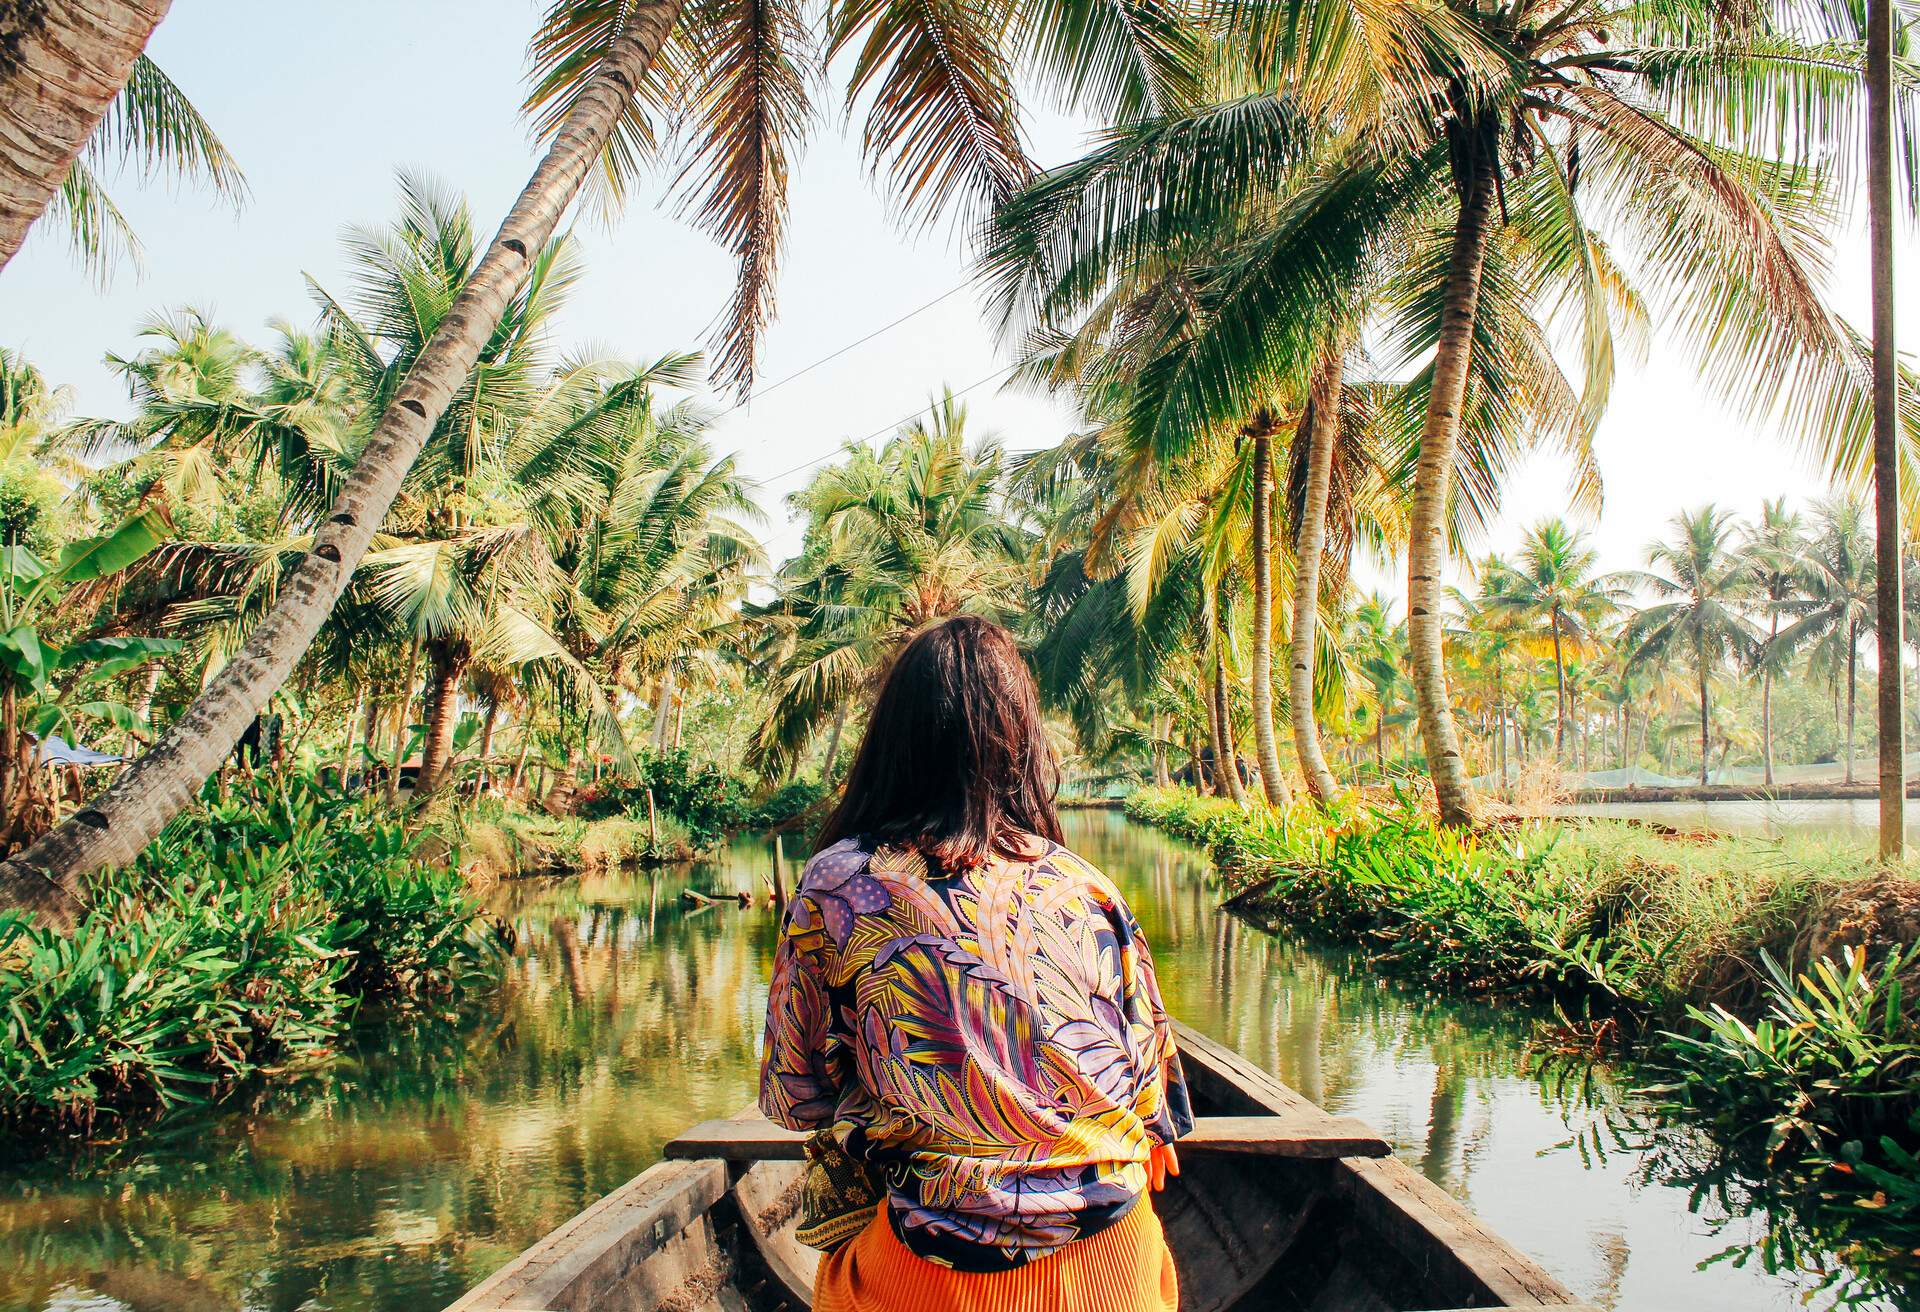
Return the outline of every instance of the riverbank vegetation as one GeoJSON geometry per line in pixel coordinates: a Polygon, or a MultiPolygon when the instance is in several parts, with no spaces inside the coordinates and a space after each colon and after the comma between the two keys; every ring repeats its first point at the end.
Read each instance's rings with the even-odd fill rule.
{"type": "Polygon", "coordinates": [[[1711,1129],[1726,1151],[1756,1176],[1780,1175],[1781,1203],[1815,1237],[1862,1230],[1843,1215],[1850,1209],[1879,1213],[1855,1242],[1873,1270],[1913,1273],[1912,1239],[1920,1233],[1920,1005],[1920,948],[1913,944],[1911,874],[1888,874],[1854,848],[1804,837],[1786,842],[1721,835],[1670,836],[1622,821],[1515,819],[1475,832],[1444,828],[1408,791],[1367,803],[1265,814],[1181,789],[1145,789],[1127,799],[1128,816],[1205,845],[1227,875],[1235,911],[1258,923],[1303,925],[1361,947],[1383,968],[1473,992],[1533,991],[1557,1003],[1562,1024],[1536,1037],[1543,1053],[1630,1054],[1653,1081],[1658,1106],[1711,1129]]]}
{"type": "Polygon", "coordinates": [[[131,866],[97,882],[86,914],[69,933],[38,926],[18,912],[0,913],[0,1138],[67,1133],[113,1138],[149,1113],[225,1097],[264,1072],[283,1072],[328,1055],[362,1013],[430,1009],[491,979],[491,949],[482,921],[457,872],[419,858],[400,823],[295,778],[257,782],[185,813],[131,866]]]}
{"type": "MultiPolygon", "coordinates": [[[[1915,553],[1867,509],[1876,455],[1920,440],[1914,379],[1840,316],[1825,293],[1862,127],[1863,35],[1855,18],[1760,6],[1472,3],[1129,9],[848,10],[817,40],[806,15],[555,2],[535,38],[528,112],[555,149],[494,241],[452,189],[407,173],[392,222],[351,231],[348,275],[258,337],[189,306],[162,307],[116,369],[128,413],[89,417],[16,351],[0,352],[0,848],[0,1114],[10,1133],[97,1133],[325,1055],[362,1011],[428,1007],[487,978],[485,935],[458,870],[498,877],[681,859],[743,829],[808,830],[842,778],[872,681],[910,633],[961,611],[1007,622],[1031,657],[1074,792],[1132,795],[1132,814],[1207,843],[1262,916],[1309,922],[1448,986],[1551,992],[1581,1043],[1631,1030],[1672,1064],[1671,1104],[1835,1178],[1869,1182],[1874,1207],[1903,1209],[1915,1191],[1909,871],[1759,842],[1485,816],[1541,785],[1818,773],[1848,780],[1878,740],[1859,704],[1897,686],[1915,553]],[[950,390],[891,432],[813,462],[782,507],[801,534],[787,561],[766,553],[770,507],[715,444],[706,382],[751,398],[758,339],[771,318],[789,171],[818,89],[802,70],[849,47],[868,154],[908,213],[971,212],[982,286],[1020,382],[1052,392],[1077,415],[1065,441],[982,432],[950,390]],[[1687,508],[1634,572],[1605,573],[1579,526],[1551,513],[1507,556],[1481,556],[1517,469],[1544,451],[1570,470],[1565,516],[1602,512],[1596,438],[1622,361],[1655,341],[1816,461],[1831,494],[1808,507],[1687,508]],[[559,221],[594,165],[617,197],[658,140],[674,139],[687,209],[741,261],[710,371],[692,350],[640,361],[567,347],[555,325],[586,270],[559,221]],[[1034,78],[1101,125],[1081,159],[1040,171],[1020,137],[1020,79],[1034,78]],[[1403,598],[1358,587],[1369,563],[1406,570],[1403,598]]],[[[177,95],[171,136],[131,130],[162,85],[144,63],[105,130],[238,194],[238,165],[177,95]]],[[[66,215],[112,212],[66,142],[33,213],[4,215],[3,258],[64,176],[66,215]]],[[[1896,86],[1905,167],[1920,172],[1920,86],[1903,63],[1896,86]]],[[[1882,506],[1918,504],[1880,459],[1882,506]]]]}

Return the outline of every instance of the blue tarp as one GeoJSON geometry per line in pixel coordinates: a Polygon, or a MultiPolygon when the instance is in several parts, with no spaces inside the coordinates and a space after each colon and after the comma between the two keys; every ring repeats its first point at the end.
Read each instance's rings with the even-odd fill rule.
{"type": "Polygon", "coordinates": [[[71,745],[58,736],[50,736],[41,743],[39,753],[39,764],[46,765],[96,766],[121,763],[125,758],[119,755],[101,752],[83,746],[71,745]]]}

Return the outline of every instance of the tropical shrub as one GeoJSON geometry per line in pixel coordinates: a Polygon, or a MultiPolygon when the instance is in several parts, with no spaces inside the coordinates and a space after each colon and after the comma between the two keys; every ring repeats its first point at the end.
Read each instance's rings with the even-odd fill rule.
{"type": "Polygon", "coordinates": [[[491,979],[491,952],[456,875],[418,860],[399,825],[296,779],[184,814],[129,868],[102,876],[93,884],[87,912],[69,934],[35,925],[18,913],[0,913],[0,1127],[12,1133],[66,1127],[93,1131],[102,1112],[124,1117],[217,1097],[266,1068],[291,1066],[331,1051],[366,999],[401,1008],[491,979]]]}
{"type": "Polygon", "coordinates": [[[1883,1146],[1896,1164],[1911,1171],[1912,1123],[1920,1105],[1920,1017],[1904,984],[1920,961],[1920,945],[1909,945],[1871,963],[1865,947],[1853,947],[1794,973],[1763,951],[1759,956],[1767,983],[1766,1008],[1750,1023],[1722,1005],[1687,1008],[1694,1028],[1665,1036],[1675,1080],[1664,1089],[1677,1103],[1710,1119],[1735,1136],[1761,1135],[1769,1158],[1788,1152],[1849,1150],[1855,1162],[1880,1156],[1873,1148],[1883,1146]]]}
{"type": "Polygon", "coordinates": [[[778,829],[789,824],[819,806],[836,793],[834,788],[818,780],[810,779],[795,779],[784,784],[757,805],[748,827],[763,830],[778,829]]]}
{"type": "Polygon", "coordinates": [[[756,805],[750,782],[709,763],[699,762],[684,748],[642,757],[635,782],[605,785],[590,793],[580,807],[580,815],[592,820],[615,816],[645,817],[649,790],[658,813],[682,826],[690,844],[696,851],[711,848],[732,834],[749,830],[766,830],[786,824],[823,800],[833,790],[819,781],[793,780],[756,805]]]}

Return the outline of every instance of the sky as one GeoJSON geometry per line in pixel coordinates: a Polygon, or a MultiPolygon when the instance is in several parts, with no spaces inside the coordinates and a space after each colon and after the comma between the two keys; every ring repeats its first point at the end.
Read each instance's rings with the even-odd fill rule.
{"type": "MultiPolygon", "coordinates": [[[[103,358],[137,352],[139,324],[159,309],[195,305],[244,336],[265,344],[270,319],[312,320],[306,275],[338,294],[349,287],[342,231],[387,221],[397,210],[396,169],[418,170],[469,196],[479,229],[491,232],[530,173],[537,155],[518,109],[539,0],[338,0],[323,6],[260,5],[257,0],[191,0],[174,6],[148,50],[212,123],[246,172],[251,195],[239,213],[195,188],[121,178],[110,188],[145,245],[140,267],[122,264],[104,288],[79,267],[59,232],[43,224],[0,277],[0,343],[24,352],[53,382],[72,385],[81,415],[125,416],[127,394],[103,358]]],[[[966,390],[970,426],[1020,450],[1055,444],[1076,424],[1069,405],[1000,387],[1007,364],[968,281],[967,252],[951,225],[911,232],[898,223],[860,159],[857,129],[830,103],[797,170],[776,322],[764,338],[759,397],[721,416],[712,437],[758,485],[776,560],[799,542],[780,500],[846,441],[884,435],[945,385],[966,390]],[[909,320],[785,383],[789,377],[910,313],[909,320]]],[[[1677,512],[1710,501],[1750,515],[1767,496],[1806,501],[1826,491],[1818,471],[1773,435],[1753,430],[1702,390],[1671,346],[1656,338],[1646,363],[1624,367],[1596,441],[1606,498],[1599,521],[1586,521],[1606,569],[1631,568],[1677,512]]],[[[573,225],[588,272],[556,326],[557,342],[638,360],[700,346],[733,287],[728,255],[674,214],[665,175],[639,188],[626,214],[610,226],[589,215],[573,225]]],[[[1486,548],[1511,552],[1527,526],[1566,509],[1565,463],[1543,453],[1515,478],[1486,548]]],[[[1855,232],[1840,244],[1831,291],[1843,314],[1866,322],[1865,240],[1855,232]]],[[[1072,158],[1082,135],[1074,121],[1044,112],[1029,119],[1031,152],[1045,165],[1072,158]]],[[[1903,232],[1899,307],[1903,325],[1920,323],[1920,242],[1903,232]]],[[[1400,591],[1395,566],[1363,568],[1362,583],[1400,591]]]]}

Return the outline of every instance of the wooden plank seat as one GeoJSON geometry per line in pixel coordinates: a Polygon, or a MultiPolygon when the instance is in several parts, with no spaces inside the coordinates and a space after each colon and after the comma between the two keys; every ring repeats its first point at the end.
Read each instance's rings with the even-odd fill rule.
{"type": "MultiPolygon", "coordinates": [[[[1501,1240],[1457,1200],[1396,1156],[1365,1126],[1329,1114],[1241,1055],[1181,1025],[1177,1033],[1199,1126],[1182,1145],[1182,1170],[1153,1201],[1180,1272],[1183,1312],[1265,1312],[1282,1307],[1332,1312],[1409,1312],[1436,1308],[1591,1312],[1548,1272],[1501,1240]]],[[[803,1136],[778,1130],[750,1108],[734,1121],[699,1125],[667,1149],[670,1156],[528,1249],[455,1305],[464,1312],[808,1312],[819,1256],[794,1235],[804,1189],[803,1136]]]]}
{"type": "MultiPolygon", "coordinates": [[[[1316,1109],[1272,1115],[1205,1116],[1197,1118],[1192,1132],[1178,1143],[1179,1152],[1230,1153],[1286,1158],[1316,1159],[1389,1156],[1390,1145],[1361,1120],[1332,1116],[1316,1109]]],[[[735,1118],[703,1121],[665,1145],[663,1156],[675,1160],[721,1159],[734,1162],[801,1161],[805,1134],[780,1127],[763,1118],[735,1118]]]]}

